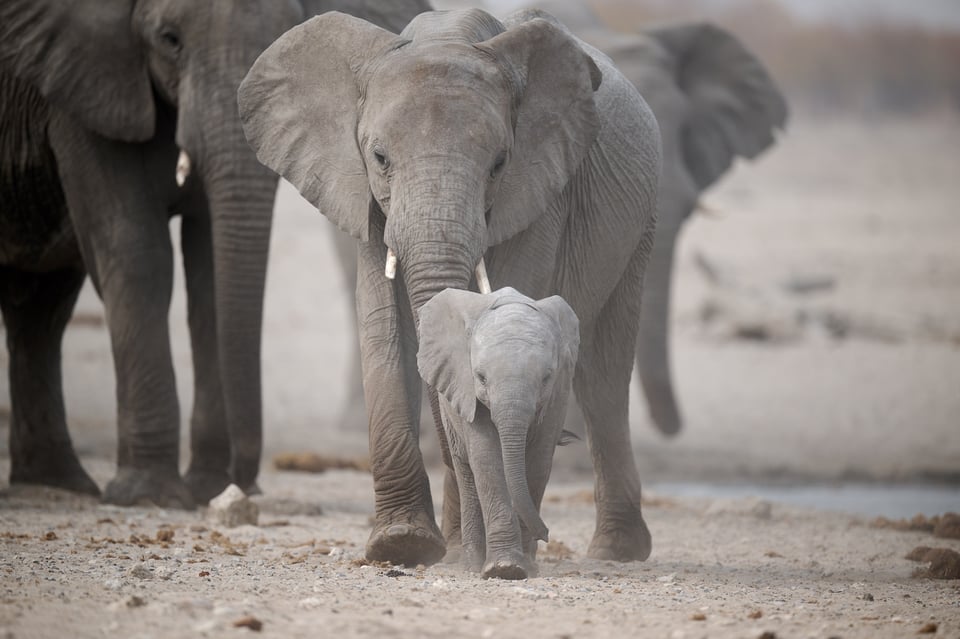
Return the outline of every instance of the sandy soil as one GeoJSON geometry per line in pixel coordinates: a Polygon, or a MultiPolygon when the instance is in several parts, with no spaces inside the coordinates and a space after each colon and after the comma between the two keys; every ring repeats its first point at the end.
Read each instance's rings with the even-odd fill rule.
{"type": "MultiPolygon", "coordinates": [[[[273,636],[560,636],[757,637],[893,637],[912,636],[928,622],[940,624],[936,636],[960,637],[959,582],[911,578],[916,565],[902,557],[919,543],[960,549],[960,543],[869,527],[853,517],[750,501],[653,498],[644,512],[654,536],[654,554],[647,563],[622,565],[585,559],[593,522],[586,448],[563,449],[543,513],[553,538],[569,548],[571,557],[541,561],[542,577],[518,583],[486,582],[446,564],[393,577],[385,567],[359,565],[372,511],[371,481],[364,473],[341,471],[316,476],[277,472],[264,465],[260,526],[226,530],[204,522],[203,514],[143,509],[116,509],[53,491],[0,487],[0,636],[230,636],[251,631],[231,624],[249,613],[273,636]],[[175,531],[167,545],[150,542],[163,526],[175,531]]],[[[850,478],[957,481],[960,474],[960,221],[955,212],[960,189],[960,120],[946,117],[924,121],[796,120],[780,146],[756,165],[742,166],[705,200],[711,210],[688,226],[679,255],[674,345],[676,378],[688,425],[679,440],[665,441],[652,432],[638,396],[632,408],[635,447],[643,481],[827,480],[850,478]],[[753,320],[773,327],[774,340],[737,338],[738,314],[705,320],[705,307],[748,308],[753,320]],[[785,292],[783,282],[809,278],[833,281],[829,290],[801,295],[785,292]],[[851,329],[840,338],[805,318],[828,311],[851,329]],[[710,285],[696,264],[705,262],[722,275],[723,285],[710,285]]],[[[367,433],[339,420],[350,353],[350,312],[331,253],[330,224],[283,186],[278,204],[269,279],[264,346],[266,453],[305,449],[347,455],[363,454],[367,433]]],[[[85,465],[101,485],[112,476],[115,439],[112,364],[100,304],[87,288],[64,344],[65,386],[72,433],[85,465]]],[[[181,278],[170,315],[182,413],[189,414],[192,383],[181,278]]],[[[8,476],[6,375],[0,378],[0,483],[8,476]]],[[[424,432],[424,447],[432,460],[433,434],[424,432]]]]}

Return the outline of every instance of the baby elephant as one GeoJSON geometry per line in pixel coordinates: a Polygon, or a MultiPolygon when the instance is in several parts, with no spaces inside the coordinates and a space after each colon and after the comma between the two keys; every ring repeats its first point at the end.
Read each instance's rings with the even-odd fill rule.
{"type": "Polygon", "coordinates": [[[537,539],[547,540],[548,531],[538,512],[551,469],[554,450],[566,433],[562,429],[579,347],[579,318],[559,295],[535,301],[509,287],[484,295],[463,290],[446,289],[421,307],[418,366],[423,379],[438,391],[442,418],[460,491],[463,556],[469,570],[482,570],[482,576],[521,580],[534,571],[537,539]]]}

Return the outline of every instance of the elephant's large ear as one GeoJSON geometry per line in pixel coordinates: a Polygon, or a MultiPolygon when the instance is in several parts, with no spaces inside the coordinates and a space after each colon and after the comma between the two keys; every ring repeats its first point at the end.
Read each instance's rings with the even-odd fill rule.
{"type": "Polygon", "coordinates": [[[579,330],[579,320],[575,312],[563,298],[555,295],[536,302],[536,306],[543,312],[554,318],[560,328],[560,338],[562,346],[560,350],[562,360],[561,365],[568,366],[571,373],[575,367],[578,355],[580,339],[579,330]]]}
{"type": "Polygon", "coordinates": [[[151,86],[146,64],[131,25],[133,0],[3,0],[0,4],[0,66],[33,86],[52,104],[76,117],[83,125],[104,136],[122,141],[142,141],[152,137],[155,125],[155,110],[151,86]]]}
{"type": "Polygon", "coordinates": [[[785,99],[761,62],[731,33],[712,25],[699,23],[653,29],[648,32],[674,57],[677,84],[690,100],[690,115],[682,135],[684,161],[700,189],[706,188],[728,169],[736,156],[753,158],[773,143],[775,129],[782,129],[786,122],[788,111],[785,99]]]}
{"type": "Polygon", "coordinates": [[[445,398],[462,418],[470,422],[475,419],[477,398],[470,355],[470,340],[473,328],[482,313],[491,306],[495,295],[484,295],[465,290],[447,289],[437,294],[420,309],[419,334],[418,369],[423,379],[445,398]]]}
{"type": "Polygon", "coordinates": [[[345,232],[364,241],[368,239],[371,198],[365,168],[356,139],[359,92],[356,74],[366,61],[400,42],[398,36],[358,18],[335,12],[314,18],[286,32],[259,57],[240,86],[238,95],[239,109],[245,135],[262,163],[290,181],[302,195],[345,232]]]}
{"type": "Polygon", "coordinates": [[[573,175],[595,141],[600,124],[592,93],[600,86],[602,75],[593,61],[564,29],[542,19],[534,19],[517,25],[478,46],[490,51],[514,73],[519,102],[516,117],[514,145],[492,208],[488,228],[488,246],[495,245],[525,229],[556,199],[573,175]]]}

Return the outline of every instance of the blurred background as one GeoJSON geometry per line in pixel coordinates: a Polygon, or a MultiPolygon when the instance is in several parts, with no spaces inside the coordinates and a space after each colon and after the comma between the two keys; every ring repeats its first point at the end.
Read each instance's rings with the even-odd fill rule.
{"type": "MultiPolygon", "coordinates": [[[[684,227],[676,260],[672,347],[673,369],[685,425],[679,436],[667,440],[653,429],[637,389],[632,390],[631,421],[641,478],[657,492],[684,494],[761,494],[826,507],[892,516],[960,509],[960,6],[953,0],[848,0],[841,4],[823,0],[592,0],[587,5],[607,28],[628,32],[666,21],[706,19],[735,33],[764,63],[787,97],[791,112],[785,131],[768,151],[752,163],[739,163],[706,194],[696,218],[684,227]]],[[[281,184],[274,223],[263,342],[266,467],[275,453],[306,450],[339,455],[364,455],[367,441],[364,424],[342,418],[352,382],[353,310],[333,249],[334,228],[286,184],[281,184]]],[[[116,442],[113,368],[101,304],[88,284],[65,338],[63,368],[68,417],[75,445],[85,460],[113,462],[116,442]]],[[[192,402],[192,377],[182,272],[179,263],[170,318],[184,429],[192,402]]],[[[585,443],[559,451],[555,481],[586,480],[591,470],[585,443]]],[[[9,400],[6,374],[0,376],[0,456],[7,457],[9,400]]],[[[433,426],[424,426],[422,440],[428,462],[439,463],[433,426]]],[[[490,0],[489,9],[502,15],[521,3],[490,0]]],[[[445,0],[434,3],[441,8],[476,4],[445,0]]]]}

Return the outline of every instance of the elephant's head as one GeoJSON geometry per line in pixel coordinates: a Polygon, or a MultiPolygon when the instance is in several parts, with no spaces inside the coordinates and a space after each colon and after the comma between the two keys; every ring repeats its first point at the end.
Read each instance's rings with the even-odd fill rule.
{"type": "Polygon", "coordinates": [[[534,21],[509,30],[481,10],[421,14],[398,36],[346,15],[332,13],[317,17],[287,32],[258,59],[240,88],[239,99],[245,133],[262,161],[292,182],[300,192],[343,230],[360,240],[384,242],[396,256],[414,311],[444,288],[466,288],[485,249],[523,231],[556,199],[595,139],[599,123],[592,96],[600,81],[599,71],[568,34],[544,21],[534,21]]]}
{"type": "Polygon", "coordinates": [[[463,435],[471,465],[483,472],[503,472],[514,507],[521,520],[535,537],[546,540],[547,532],[528,491],[526,461],[528,446],[552,450],[559,442],[560,431],[558,427],[549,432],[539,429],[545,406],[555,402],[566,402],[579,349],[579,321],[570,306],[558,295],[535,301],[510,288],[504,288],[487,295],[449,289],[438,294],[421,308],[419,366],[421,374],[468,425],[463,435]],[[489,415],[499,434],[499,450],[490,450],[489,438],[476,437],[475,428],[489,428],[487,421],[477,419],[478,410],[489,415]]]}

